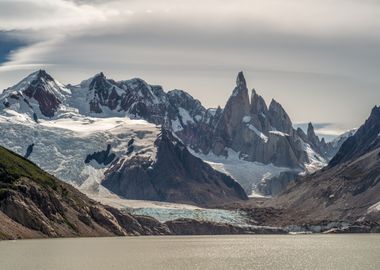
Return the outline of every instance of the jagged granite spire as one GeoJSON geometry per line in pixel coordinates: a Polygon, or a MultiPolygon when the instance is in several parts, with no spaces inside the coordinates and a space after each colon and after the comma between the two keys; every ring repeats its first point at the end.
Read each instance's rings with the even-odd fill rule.
{"type": "Polygon", "coordinates": [[[319,138],[315,133],[314,127],[312,123],[310,121],[308,124],[307,132],[307,136],[310,143],[317,147],[319,146],[320,142],[319,138]]]}
{"type": "Polygon", "coordinates": [[[272,127],[279,131],[287,133],[290,135],[293,133],[293,128],[291,120],[289,116],[284,109],[280,103],[279,103],[274,99],[272,99],[269,107],[269,111],[270,119],[272,127]]]}
{"type": "Polygon", "coordinates": [[[242,71],[241,70],[238,74],[236,81],[237,88],[238,87],[246,87],[246,81],[244,75],[242,71]]]}
{"type": "Polygon", "coordinates": [[[252,89],[251,96],[251,110],[250,108],[251,113],[255,114],[259,114],[262,113],[265,115],[267,114],[268,110],[268,108],[265,101],[262,97],[263,96],[258,95],[255,89],[252,89]]]}
{"type": "Polygon", "coordinates": [[[225,107],[223,111],[223,115],[218,124],[218,129],[224,133],[226,137],[231,137],[236,130],[235,130],[241,123],[243,117],[249,114],[250,106],[248,91],[245,78],[244,77],[243,72],[239,72],[236,81],[236,86],[225,107]]]}

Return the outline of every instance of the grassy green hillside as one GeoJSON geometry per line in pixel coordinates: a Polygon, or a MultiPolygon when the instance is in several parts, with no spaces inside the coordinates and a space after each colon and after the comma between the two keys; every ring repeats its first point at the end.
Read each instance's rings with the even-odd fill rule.
{"type": "Polygon", "coordinates": [[[57,183],[53,176],[50,175],[41,169],[30,161],[0,146],[0,186],[9,186],[21,177],[26,177],[44,186],[48,186],[52,188],[56,188],[57,183]]]}

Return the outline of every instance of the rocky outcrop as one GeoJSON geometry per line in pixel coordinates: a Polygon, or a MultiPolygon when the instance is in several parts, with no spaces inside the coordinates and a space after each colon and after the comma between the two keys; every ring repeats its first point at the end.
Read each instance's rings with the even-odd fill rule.
{"type": "Polygon", "coordinates": [[[32,154],[35,144],[33,143],[34,144],[30,144],[28,147],[24,156],[24,158],[30,158],[28,157],[32,154]]]}
{"type": "Polygon", "coordinates": [[[101,184],[108,189],[128,199],[138,199],[162,201],[185,203],[203,206],[207,206],[240,200],[246,200],[247,196],[241,186],[230,177],[213,169],[207,164],[200,159],[193,156],[188,150],[184,144],[173,136],[170,131],[163,129],[161,134],[155,142],[157,149],[157,154],[155,160],[143,155],[135,155],[130,158],[122,158],[107,171],[105,179],[101,184]]]}
{"type": "Polygon", "coordinates": [[[111,153],[111,146],[109,143],[107,146],[107,149],[102,151],[96,152],[95,152],[92,154],[87,155],[86,160],[85,158],[85,163],[89,163],[93,160],[95,160],[98,164],[103,165],[109,165],[116,157],[117,156],[113,153],[111,153]]]}

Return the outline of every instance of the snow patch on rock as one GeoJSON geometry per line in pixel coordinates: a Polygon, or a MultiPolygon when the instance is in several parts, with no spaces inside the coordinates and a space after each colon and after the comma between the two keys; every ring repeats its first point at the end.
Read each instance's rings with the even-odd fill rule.
{"type": "Polygon", "coordinates": [[[249,129],[253,131],[258,136],[266,143],[268,142],[268,138],[265,134],[260,131],[254,126],[251,124],[249,124],[247,125],[249,129]]]}

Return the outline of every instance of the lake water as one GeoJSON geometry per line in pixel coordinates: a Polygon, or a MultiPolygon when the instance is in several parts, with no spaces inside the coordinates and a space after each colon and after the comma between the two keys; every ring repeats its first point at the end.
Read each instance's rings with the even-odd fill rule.
{"type": "Polygon", "coordinates": [[[7,241],[0,241],[0,270],[20,269],[24,270],[55,270],[68,269],[72,270],[147,269],[160,269],[164,270],[177,269],[300,269],[341,269],[380,270],[380,235],[373,234],[351,235],[278,235],[240,236],[160,237],[93,238],[7,241]]]}

